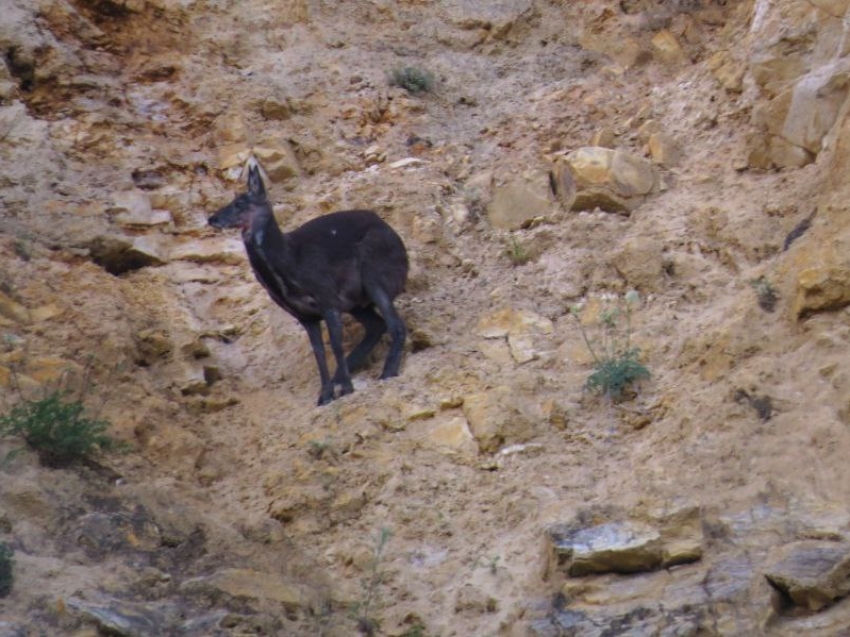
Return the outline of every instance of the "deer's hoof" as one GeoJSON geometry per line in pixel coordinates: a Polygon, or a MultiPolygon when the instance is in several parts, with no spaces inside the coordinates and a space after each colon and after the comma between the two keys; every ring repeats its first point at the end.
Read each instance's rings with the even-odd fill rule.
{"type": "Polygon", "coordinates": [[[334,400],[333,388],[331,386],[330,390],[323,389],[319,397],[317,405],[322,406],[327,404],[334,400]]]}

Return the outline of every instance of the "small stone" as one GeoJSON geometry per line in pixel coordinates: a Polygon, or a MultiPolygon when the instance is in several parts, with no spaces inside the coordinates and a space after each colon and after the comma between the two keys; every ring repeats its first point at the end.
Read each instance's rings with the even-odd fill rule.
{"type": "Polygon", "coordinates": [[[415,157],[409,157],[390,163],[389,166],[391,168],[403,168],[411,166],[415,166],[420,165],[426,163],[425,161],[419,158],[415,157]]]}
{"type": "Polygon", "coordinates": [[[112,553],[125,550],[153,551],[161,547],[161,535],[154,521],[141,509],[133,512],[121,513],[93,513],[83,516],[78,520],[74,530],[75,542],[90,552],[99,554],[112,553]]]}
{"type": "Polygon", "coordinates": [[[363,158],[367,166],[370,166],[382,163],[386,160],[386,152],[382,151],[380,147],[376,145],[374,145],[367,148],[363,153],[363,158]]]}
{"type": "Polygon", "coordinates": [[[797,283],[797,294],[793,304],[795,317],[800,318],[816,312],[834,310],[850,305],[850,268],[835,266],[824,266],[804,269],[798,274],[797,283]]]}
{"type": "MultiPolygon", "coordinates": [[[[523,364],[539,358],[539,351],[534,342],[539,336],[552,334],[554,324],[547,318],[527,311],[517,310],[513,308],[504,308],[481,318],[474,333],[487,339],[495,339],[506,338],[511,356],[516,363],[523,364]]],[[[490,352],[497,355],[499,352],[490,352]]]]}
{"type": "Polygon", "coordinates": [[[17,302],[1,291],[0,292],[0,316],[7,318],[16,323],[28,323],[30,320],[30,314],[26,307],[17,302]]]}
{"type": "Polygon", "coordinates": [[[534,219],[550,215],[553,211],[553,194],[551,190],[549,174],[540,172],[534,172],[513,180],[495,189],[491,200],[487,207],[487,215],[490,222],[495,228],[510,230],[515,230],[524,227],[534,219]]]}
{"type": "MultiPolygon", "coordinates": [[[[743,89],[743,80],[746,74],[747,69],[747,65],[732,59],[727,51],[721,51],[711,56],[708,61],[708,65],[714,77],[724,89],[732,93],[740,93],[743,89]]],[[[776,77],[776,73],[771,73],[771,76],[776,77]]],[[[757,74],[756,70],[753,74],[757,74]]]]}
{"type": "Polygon", "coordinates": [[[470,430],[480,446],[481,451],[490,453],[495,452],[504,444],[528,441],[536,435],[537,429],[533,420],[527,415],[525,406],[518,401],[517,393],[508,386],[501,386],[482,392],[464,396],[462,409],[470,430]]]}
{"type": "Polygon", "coordinates": [[[498,310],[479,319],[474,334],[486,338],[502,338],[512,334],[551,334],[553,330],[553,325],[550,319],[532,312],[508,307],[498,310]]]}
{"type": "Polygon", "coordinates": [[[64,314],[65,309],[54,303],[48,304],[34,308],[29,312],[33,322],[39,323],[38,322],[48,321],[64,314]]]}
{"type": "Polygon", "coordinates": [[[477,445],[466,420],[462,415],[457,415],[438,419],[429,428],[427,434],[428,441],[438,448],[455,451],[464,451],[477,454],[477,445]]]}
{"type": "Polygon", "coordinates": [[[219,168],[224,171],[237,167],[243,167],[249,158],[251,153],[250,148],[244,143],[240,142],[219,147],[217,152],[219,168]]]}
{"type": "Polygon", "coordinates": [[[262,116],[267,120],[282,121],[292,118],[293,110],[289,99],[285,98],[276,99],[274,98],[264,98],[259,103],[259,110],[262,116]]]}
{"type": "Polygon", "coordinates": [[[285,182],[300,175],[302,171],[295,153],[288,140],[280,138],[271,138],[252,148],[252,153],[262,165],[264,171],[271,182],[285,182]]]}
{"type": "Polygon", "coordinates": [[[498,601],[472,584],[466,584],[457,591],[455,601],[454,611],[457,613],[473,613],[477,614],[490,613],[494,613],[498,611],[498,601]]]}
{"type": "Polygon", "coordinates": [[[663,255],[664,243],[656,237],[639,235],[627,238],[617,248],[612,255],[612,263],[617,270],[624,278],[630,286],[641,290],[645,292],[658,290],[662,282],[663,268],[663,255]]]}
{"type": "Polygon", "coordinates": [[[165,330],[151,329],[146,329],[136,333],[134,338],[138,355],[137,362],[146,366],[152,364],[158,360],[166,358],[171,352],[173,347],[169,334],[165,330]]]}
{"type": "Polygon", "coordinates": [[[181,394],[185,396],[198,395],[205,395],[209,393],[209,385],[205,376],[203,367],[191,365],[182,365],[182,370],[177,375],[175,382],[181,394]]]}
{"type": "Polygon", "coordinates": [[[686,60],[686,55],[676,37],[669,31],[665,29],[654,35],[651,41],[656,56],[664,62],[668,64],[678,64],[686,60]]]}
{"type": "Polygon", "coordinates": [[[648,143],[651,158],[655,163],[666,167],[670,167],[675,165],[679,162],[681,154],[680,147],[673,137],[662,132],[653,133],[649,138],[648,143]]]}
{"type": "Polygon", "coordinates": [[[424,420],[431,418],[435,415],[435,409],[430,406],[411,403],[406,403],[402,405],[402,414],[405,419],[409,421],[424,420]]]}
{"type": "Polygon", "coordinates": [[[613,130],[609,127],[602,127],[595,132],[591,140],[591,146],[607,148],[613,148],[615,145],[615,135],[613,130]]]}

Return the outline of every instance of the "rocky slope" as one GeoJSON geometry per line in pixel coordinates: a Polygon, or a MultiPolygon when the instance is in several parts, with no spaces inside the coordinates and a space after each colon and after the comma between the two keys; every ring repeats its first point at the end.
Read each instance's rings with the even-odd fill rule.
{"type": "MultiPolygon", "coordinates": [[[[5,0],[0,28],[0,329],[0,378],[5,406],[60,386],[75,389],[132,449],[88,465],[51,470],[27,452],[5,464],[0,482],[0,542],[14,549],[14,586],[0,602],[0,635],[422,635],[461,636],[842,634],[850,625],[847,574],[850,551],[847,318],[850,295],[846,178],[850,140],[847,94],[847,0],[500,2],[348,2],[184,0],[5,0]],[[411,252],[411,277],[398,306],[412,332],[401,377],[378,383],[378,361],[355,377],[356,393],[317,409],[318,381],[304,331],[270,302],[249,271],[238,236],[209,230],[205,218],[242,188],[242,169],[251,156],[262,164],[281,225],[288,228],[330,210],[370,206],[397,228],[411,252]],[[619,404],[583,389],[593,364],[577,321],[599,347],[608,313],[634,289],[641,300],[631,306],[631,338],[651,375],[619,404]],[[431,91],[414,94],[387,79],[407,67],[432,73],[431,91]]],[[[0,438],[2,455],[21,443],[0,438]]]]}

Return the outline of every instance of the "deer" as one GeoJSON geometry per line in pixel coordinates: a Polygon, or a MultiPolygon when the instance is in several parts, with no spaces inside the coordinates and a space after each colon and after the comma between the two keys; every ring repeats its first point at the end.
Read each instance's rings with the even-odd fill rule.
{"type": "Polygon", "coordinates": [[[323,405],[354,391],[350,373],[363,367],[369,355],[385,333],[389,333],[390,343],[380,380],[398,376],[407,332],[405,324],[392,303],[405,287],[409,266],[405,245],[395,230],[373,211],[360,209],[340,211],[317,217],[289,232],[282,231],[275,218],[258,165],[251,164],[247,178],[247,190],[209,217],[208,224],[217,229],[240,228],[249,262],[257,279],[274,302],[298,321],[307,333],[318,367],[321,383],[318,405],[323,405]],[[346,358],[343,347],[343,312],[351,315],[366,330],[362,338],[346,358]],[[325,322],[332,352],[336,364],[335,376],[330,376],[321,326],[325,322]],[[339,396],[334,395],[339,386],[339,396]]]}

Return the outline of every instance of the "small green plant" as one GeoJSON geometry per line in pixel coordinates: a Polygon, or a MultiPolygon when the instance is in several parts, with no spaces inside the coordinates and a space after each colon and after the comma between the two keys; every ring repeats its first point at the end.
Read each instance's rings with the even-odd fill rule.
{"type": "Polygon", "coordinates": [[[316,460],[320,460],[327,454],[332,455],[331,442],[314,440],[309,442],[307,453],[316,460]]]}
{"type": "Polygon", "coordinates": [[[13,555],[15,551],[5,543],[0,543],[0,598],[8,596],[11,591],[13,583],[13,566],[14,562],[13,555]]]}
{"type": "MultiPolygon", "coordinates": [[[[42,464],[53,467],[65,466],[79,460],[87,459],[99,451],[115,450],[120,448],[119,444],[104,433],[110,425],[108,421],[90,418],[85,415],[82,400],[72,398],[69,392],[55,389],[38,400],[30,400],[22,397],[19,403],[13,407],[9,413],[0,417],[0,436],[20,436],[30,448],[37,453],[42,464]]],[[[7,460],[14,456],[19,450],[14,450],[7,455],[7,460]]]]}
{"type": "Polygon", "coordinates": [[[505,254],[514,266],[519,266],[528,263],[531,259],[531,254],[527,247],[513,236],[511,236],[508,244],[505,250],[505,254]]]}
{"type": "Polygon", "coordinates": [[[380,623],[378,619],[372,616],[373,607],[377,602],[377,593],[383,577],[383,573],[380,569],[383,559],[385,547],[393,533],[387,528],[382,528],[378,538],[373,558],[369,577],[366,583],[366,588],[363,601],[355,607],[356,622],[360,633],[369,637],[374,637],[380,628],[380,623]]]}
{"type": "Polygon", "coordinates": [[[631,345],[632,328],[631,323],[632,307],[641,301],[637,292],[633,290],[625,295],[624,303],[603,311],[601,315],[601,335],[595,346],[580,318],[581,307],[575,305],[570,312],[577,322],[584,342],[594,360],[594,371],[588,378],[585,384],[586,389],[603,395],[615,403],[623,400],[626,389],[631,387],[637,381],[650,377],[650,372],[639,360],[640,349],[631,345]],[[625,325],[621,327],[620,318],[624,320],[625,325]]]}
{"type": "Polygon", "coordinates": [[[770,281],[763,276],[749,282],[756,292],[760,308],[767,312],[774,312],[778,296],[770,281]]]}
{"type": "Polygon", "coordinates": [[[389,79],[390,85],[401,87],[413,95],[430,92],[433,88],[434,80],[433,75],[428,71],[415,67],[405,67],[403,68],[394,68],[389,73],[389,79]]]}
{"type": "Polygon", "coordinates": [[[24,261],[30,261],[31,257],[31,251],[28,243],[25,239],[21,238],[16,238],[13,243],[13,250],[20,259],[24,261]]]}
{"type": "Polygon", "coordinates": [[[425,626],[421,622],[417,621],[412,625],[399,637],[427,637],[426,632],[425,626]]]}

